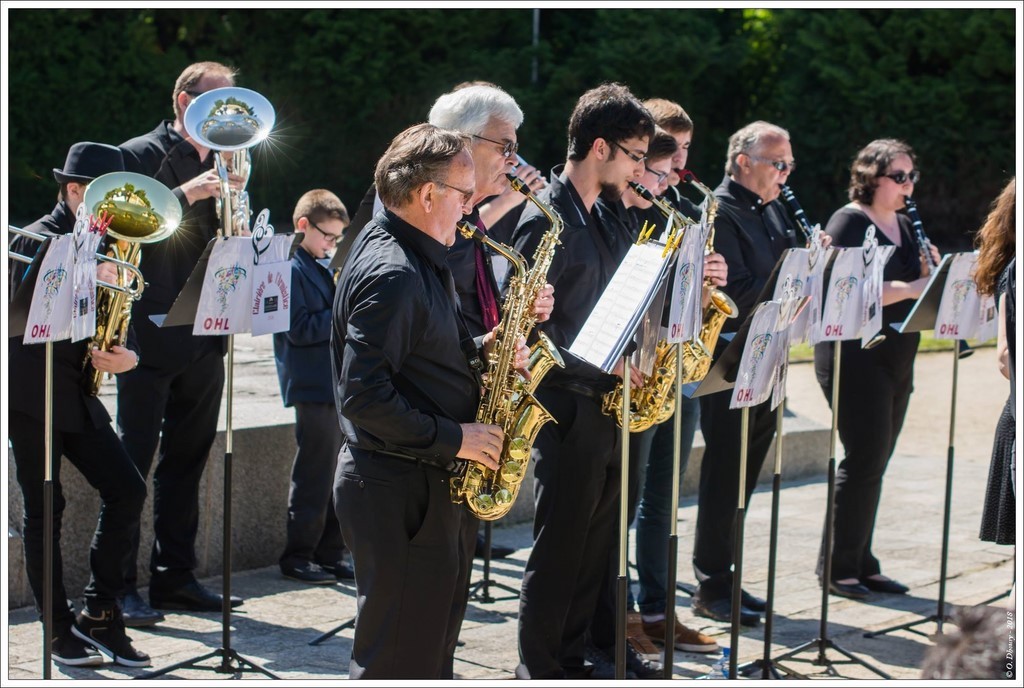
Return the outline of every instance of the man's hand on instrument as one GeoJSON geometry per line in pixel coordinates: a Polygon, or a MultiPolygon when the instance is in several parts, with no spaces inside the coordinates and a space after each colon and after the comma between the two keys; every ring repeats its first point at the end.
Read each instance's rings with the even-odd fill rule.
{"type": "Polygon", "coordinates": [[[549,320],[553,311],[554,303],[554,296],[553,298],[554,287],[547,283],[538,293],[534,306],[533,312],[536,317],[536,322],[540,323],[549,320]]]}
{"type": "Polygon", "coordinates": [[[112,285],[118,285],[118,268],[112,263],[104,261],[97,261],[97,280],[112,285]]]}
{"type": "MultiPolygon", "coordinates": [[[[182,184],[181,189],[190,205],[200,200],[211,198],[219,198],[221,193],[220,188],[220,178],[216,170],[211,169],[182,184]]],[[[246,178],[235,175],[229,175],[229,188],[237,191],[243,188],[246,178]]]]}
{"type": "Polygon", "coordinates": [[[132,370],[138,365],[139,355],[121,345],[114,345],[108,353],[93,347],[91,353],[92,365],[96,370],[106,373],[118,374],[132,370]]]}
{"type": "MultiPolygon", "coordinates": [[[[644,385],[644,377],[639,368],[635,366],[630,366],[630,381],[631,389],[636,389],[644,385]]],[[[613,369],[612,374],[622,379],[623,375],[624,362],[622,358],[620,358],[613,369]]]]}
{"type": "Polygon", "coordinates": [[[479,423],[460,424],[463,435],[462,444],[456,456],[459,458],[474,461],[494,470],[498,469],[498,459],[500,458],[504,439],[504,434],[499,426],[479,423]]]}
{"type": "MultiPolygon", "coordinates": [[[[538,169],[528,164],[520,164],[514,172],[515,176],[525,182],[532,192],[536,193],[543,189],[547,186],[547,181],[538,169]]],[[[521,198],[520,202],[525,201],[526,197],[519,194],[521,198]]]]}
{"type": "Polygon", "coordinates": [[[717,253],[712,253],[704,256],[704,275],[705,279],[710,281],[713,286],[721,287],[727,285],[728,270],[728,266],[723,256],[717,253]]]}

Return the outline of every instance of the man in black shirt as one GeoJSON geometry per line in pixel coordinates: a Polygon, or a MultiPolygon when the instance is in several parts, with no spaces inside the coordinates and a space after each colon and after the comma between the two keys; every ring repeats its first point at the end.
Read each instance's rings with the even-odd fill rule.
{"type": "MultiPolygon", "coordinates": [[[[714,193],[719,202],[714,249],[724,257],[728,267],[728,283],[723,289],[738,306],[738,317],[726,320],[723,332],[735,332],[757,303],[773,269],[785,250],[796,246],[795,232],[777,196],[795,164],[787,130],[760,120],[742,128],[729,138],[725,177],[714,193]]],[[[691,606],[697,615],[725,621],[730,621],[734,522],[738,496],[741,410],[729,410],[731,391],[701,397],[700,423],[706,446],[701,471],[693,563],[699,585],[691,606]]],[[[750,499],[775,430],[775,416],[769,401],[749,409],[749,437],[745,500],[750,499]]],[[[765,602],[744,591],[739,621],[746,626],[758,625],[765,602]]],[[[720,355],[724,344],[715,349],[720,355]]]]}
{"type": "MultiPolygon", "coordinates": [[[[195,580],[195,543],[199,520],[199,484],[215,437],[224,380],[225,337],[194,337],[191,326],[158,328],[148,316],[167,313],[219,225],[215,198],[220,189],[211,151],[195,143],[184,130],[184,113],[191,100],[205,91],[234,85],[234,70],[213,61],[189,65],[178,78],[173,93],[175,120],[163,120],[153,131],[121,144],[127,170],[150,176],[165,184],[181,202],[185,215],[173,238],[144,247],[140,266],[148,286],[132,310],[142,361],[138,368],[118,377],[118,426],[125,447],[143,476],[147,477],[159,444],[159,457],[153,477],[154,543],[150,561],[150,602],[158,609],[220,611],[222,596],[207,589],[195,580]]],[[[136,591],[139,538],[136,530],[124,575],[128,586],[122,601],[127,626],[155,624],[163,615],[148,607],[136,591]]],[[[239,187],[241,179],[232,177],[231,184],[239,187]]],[[[232,607],[243,601],[232,597],[232,607]]]]}
{"type": "MultiPolygon", "coordinates": [[[[521,593],[519,633],[520,664],[515,671],[519,678],[581,678],[587,673],[584,667],[585,636],[597,602],[615,534],[621,463],[618,428],[613,418],[601,412],[601,395],[613,389],[618,379],[567,353],[632,242],[626,227],[609,215],[608,206],[596,203],[600,194],[617,203],[630,181],[639,179],[654,126],[651,116],[624,86],[608,83],[582,95],[570,119],[568,161],[552,170],[550,186],[538,195],[560,215],[565,225],[547,277],[559,296],[550,320],[539,326],[563,352],[567,367],[550,371],[536,394],[558,422],[543,426],[535,443],[536,468],[534,546],[526,566],[521,593]]],[[[536,206],[527,207],[513,236],[515,249],[530,258],[550,224],[536,206]]],[[[630,377],[634,385],[642,384],[642,377],[635,369],[630,377]]]]}
{"type": "MultiPolygon", "coordinates": [[[[461,314],[445,253],[454,241],[456,224],[468,210],[476,189],[468,136],[423,123],[398,134],[376,166],[375,183],[386,211],[375,216],[357,238],[341,275],[335,301],[331,346],[336,402],[346,442],[340,455],[335,483],[335,501],[345,540],[352,552],[360,601],[349,675],[353,678],[442,678],[450,629],[462,623],[453,612],[459,589],[461,508],[451,500],[449,482],[457,458],[475,461],[495,470],[504,437],[498,426],[473,423],[480,395],[477,354],[461,314]]],[[[521,347],[517,365],[525,364],[525,347],[521,347]]]]}

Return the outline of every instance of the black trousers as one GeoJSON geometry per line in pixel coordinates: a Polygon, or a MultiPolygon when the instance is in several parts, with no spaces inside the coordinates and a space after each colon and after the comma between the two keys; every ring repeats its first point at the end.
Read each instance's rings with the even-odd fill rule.
{"type": "Polygon", "coordinates": [[[532,449],[535,460],[535,500],[534,545],[526,565],[520,596],[519,633],[520,664],[515,671],[518,678],[578,678],[582,674],[585,640],[601,592],[617,523],[621,465],[618,430],[614,420],[601,412],[599,400],[557,388],[542,389],[537,397],[559,422],[543,426],[532,449]]]}
{"type": "MultiPolygon", "coordinates": [[[[900,335],[889,329],[884,343],[866,351],[861,349],[859,340],[843,342],[837,423],[839,436],[844,448],[845,456],[838,466],[836,474],[834,528],[831,576],[833,580],[867,577],[881,573],[880,563],[872,552],[872,540],[885,470],[893,452],[906,415],[913,384],[913,365],[920,335],[900,335]]],[[[830,406],[832,397],[832,343],[816,345],[816,374],[830,406]]],[[[819,555],[818,573],[824,569],[819,555]]]]}
{"type": "MultiPolygon", "coordinates": [[[[706,444],[701,469],[693,562],[702,595],[709,599],[728,598],[731,592],[734,537],[738,498],[742,411],[729,409],[731,391],[726,391],[701,397],[700,424],[706,444]]],[[[776,412],[770,409],[771,401],[749,408],[747,466],[745,481],[745,503],[748,504],[775,432],[776,412]]]]}
{"type": "MultiPolygon", "coordinates": [[[[118,426],[125,448],[142,475],[147,477],[159,444],[159,455],[153,479],[154,544],[150,560],[150,572],[169,585],[175,586],[188,582],[196,565],[195,544],[199,520],[199,484],[215,437],[225,375],[223,356],[216,352],[206,352],[181,369],[167,370],[143,364],[133,371],[118,375],[118,426]]],[[[131,550],[125,562],[125,580],[130,585],[136,585],[139,533],[137,527],[131,541],[131,550]]]]}
{"type": "Polygon", "coordinates": [[[333,480],[343,437],[334,403],[303,403],[295,403],[295,434],[297,449],[292,468],[288,504],[286,531],[286,547],[280,559],[281,566],[298,566],[305,562],[333,564],[341,560],[344,544],[334,506],[333,491],[333,480]]]}
{"type": "Polygon", "coordinates": [[[335,480],[335,501],[344,539],[352,553],[356,576],[358,611],[350,668],[350,678],[381,679],[441,679],[450,661],[446,656],[453,632],[457,636],[461,618],[453,619],[457,596],[466,594],[459,581],[462,568],[461,507],[450,500],[449,472],[422,464],[345,446],[341,450],[335,480]]]}
{"type": "MultiPolygon", "coordinates": [[[[65,456],[100,494],[101,504],[97,524],[90,550],[91,579],[83,592],[90,612],[111,608],[124,585],[122,563],[128,551],[130,534],[137,529],[146,494],[145,482],[131,461],[110,425],[76,432],[53,432],[53,452],[56,459],[53,465],[53,574],[52,581],[53,619],[55,628],[69,628],[75,617],[67,606],[60,541],[62,518],[66,503],[60,480],[61,456],[65,456]]],[[[28,415],[13,411],[9,415],[9,437],[15,458],[17,478],[24,497],[24,542],[27,574],[38,608],[43,607],[44,507],[43,483],[45,468],[44,424],[28,415]]]]}

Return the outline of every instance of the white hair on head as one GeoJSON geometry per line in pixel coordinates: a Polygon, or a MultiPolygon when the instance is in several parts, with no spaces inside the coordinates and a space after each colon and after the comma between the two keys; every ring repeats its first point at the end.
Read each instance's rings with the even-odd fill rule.
{"type": "Polygon", "coordinates": [[[479,135],[487,126],[491,119],[497,119],[510,124],[517,129],[523,121],[523,114],[520,108],[509,94],[499,88],[489,86],[475,85],[447,93],[438,98],[431,109],[428,118],[429,123],[439,127],[450,129],[471,135],[479,135]]]}
{"type": "Polygon", "coordinates": [[[759,120],[745,126],[733,134],[729,139],[725,169],[727,175],[734,176],[739,173],[739,167],[736,161],[738,155],[743,154],[749,155],[760,152],[763,143],[767,140],[790,140],[789,132],[783,128],[765,121],[759,120]]]}

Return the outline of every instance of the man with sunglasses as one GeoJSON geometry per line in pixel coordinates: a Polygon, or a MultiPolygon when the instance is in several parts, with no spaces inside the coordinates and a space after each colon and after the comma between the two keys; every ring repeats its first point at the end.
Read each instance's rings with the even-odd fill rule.
{"type": "MultiPolygon", "coordinates": [[[[215,437],[225,376],[223,358],[226,351],[226,337],[193,336],[191,326],[159,328],[148,317],[167,313],[220,224],[215,205],[221,187],[210,150],[194,142],[184,129],[184,112],[195,97],[206,91],[234,85],[235,70],[218,62],[201,62],[188,66],[177,78],[172,95],[174,120],[164,120],[152,131],[121,144],[126,170],[151,176],[173,190],[184,211],[182,223],[171,240],[146,245],[139,265],[148,286],[133,306],[132,317],[142,361],[136,369],[118,376],[118,428],[124,445],[143,477],[148,476],[158,447],[159,455],[153,478],[154,539],[150,561],[150,603],[159,610],[220,611],[223,597],[199,584],[194,575],[196,565],[195,544],[199,521],[199,484],[215,437]]],[[[128,585],[122,601],[126,626],[149,625],[163,619],[163,615],[148,606],[136,592],[139,533],[135,531],[124,577],[128,585]]],[[[242,178],[232,176],[228,183],[241,189],[242,178]]],[[[240,598],[232,597],[232,606],[243,604],[240,598]]]]}
{"type": "MultiPolygon", "coordinates": [[[[755,306],[776,263],[785,250],[796,246],[796,234],[778,196],[795,165],[788,131],[773,124],[758,120],[738,130],[729,139],[724,179],[713,193],[720,203],[716,223],[715,249],[724,257],[728,267],[728,284],[722,288],[738,305],[738,317],[727,320],[722,332],[735,332],[755,306]]],[[[701,397],[700,425],[706,444],[701,470],[693,564],[699,585],[691,606],[696,615],[723,621],[731,621],[732,558],[741,442],[741,411],[729,409],[731,392],[726,391],[701,397]]],[[[775,415],[768,402],[749,409],[749,438],[745,496],[748,504],[775,431],[775,415]]],[[[766,606],[763,600],[743,591],[739,621],[744,626],[756,626],[766,606]]],[[[715,357],[726,347],[721,339],[715,357]]]]}
{"type": "Polygon", "coordinates": [[[279,563],[283,577],[311,584],[334,584],[337,579],[354,579],[352,568],[342,557],[344,545],[333,502],[332,483],[343,436],[338,422],[330,371],[330,335],[335,282],[326,265],[349,221],[347,209],[336,195],[324,189],[316,189],[303,194],[293,212],[294,231],[303,233],[303,239],[292,257],[291,321],[289,330],[273,334],[275,361],[284,405],[295,408],[295,434],[297,449],[292,468],[287,513],[286,544],[279,563]]]}
{"type": "MultiPolygon", "coordinates": [[[[560,296],[550,319],[539,326],[564,353],[567,368],[550,370],[536,395],[558,422],[544,425],[536,439],[534,545],[526,565],[520,598],[519,631],[520,663],[516,670],[517,678],[586,678],[594,668],[585,666],[586,635],[594,615],[616,538],[620,472],[619,427],[601,408],[602,396],[613,389],[619,377],[605,373],[567,352],[633,241],[613,207],[628,190],[628,182],[640,179],[654,125],[650,114],[624,85],[607,83],[582,94],[569,120],[567,162],[551,170],[550,185],[538,195],[562,217],[564,228],[547,277],[560,296]]],[[[514,247],[524,256],[532,256],[550,224],[537,207],[526,207],[513,236],[514,247]]],[[[634,667],[649,671],[633,648],[626,647],[634,667]]],[[[593,640],[601,652],[614,645],[613,637],[593,640]]],[[[633,385],[642,384],[642,376],[634,369],[630,377],[633,385]]]]}

